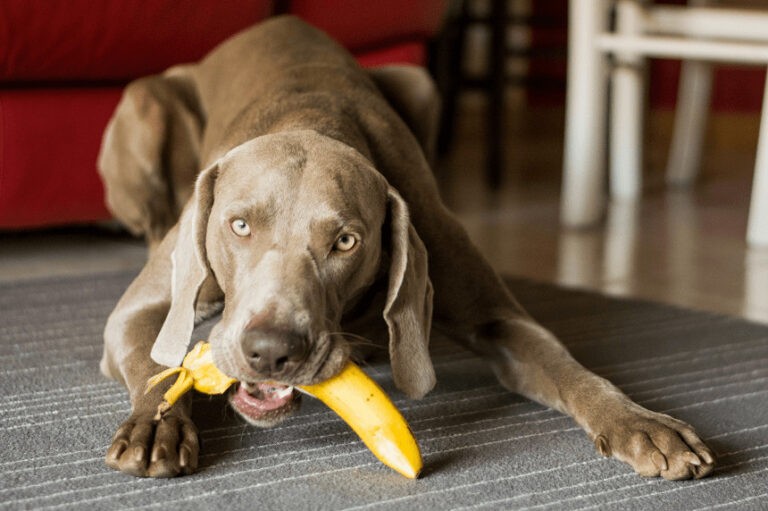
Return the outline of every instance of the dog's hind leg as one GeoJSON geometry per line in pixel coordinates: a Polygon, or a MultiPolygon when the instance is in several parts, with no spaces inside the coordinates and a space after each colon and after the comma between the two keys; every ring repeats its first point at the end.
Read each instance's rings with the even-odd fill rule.
{"type": "Polygon", "coordinates": [[[182,209],[192,192],[195,178],[199,170],[199,149],[204,117],[198,102],[194,85],[185,66],[178,66],[163,74],[140,79],[128,85],[116,110],[106,129],[98,161],[99,170],[106,188],[106,200],[111,211],[133,234],[145,236],[152,252],[178,219],[182,209]]]}
{"type": "Polygon", "coordinates": [[[437,87],[427,71],[423,67],[408,65],[389,65],[366,70],[388,102],[408,126],[418,141],[430,165],[434,164],[439,123],[441,101],[437,87]]]}

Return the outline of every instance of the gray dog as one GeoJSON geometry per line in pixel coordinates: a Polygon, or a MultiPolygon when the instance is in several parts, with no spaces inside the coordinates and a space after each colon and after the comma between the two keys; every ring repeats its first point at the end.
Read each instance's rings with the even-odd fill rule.
{"type": "Polygon", "coordinates": [[[167,477],[196,470],[199,434],[190,419],[190,398],[185,398],[158,422],[153,417],[167,385],[143,394],[148,377],[182,361],[195,322],[224,310],[209,339],[217,367],[241,382],[229,401],[246,420],[259,425],[273,425],[297,407],[292,385],[316,383],[333,376],[354,353],[348,334],[387,339],[394,382],[408,397],[419,398],[432,389],[436,379],[427,349],[432,322],[488,362],[504,387],[570,415],[582,426],[602,454],[628,462],[640,475],[678,479],[707,476],[714,467],[714,456],[688,424],[638,406],[612,384],[590,372],[573,359],[557,339],[524,312],[441,201],[428,163],[434,140],[436,100],[433,84],[422,70],[402,66],[364,72],[347,53],[325,35],[294,18],[280,17],[251,28],[223,43],[199,63],[130,83],[106,133],[99,162],[113,214],[134,231],[146,235],[151,250],[146,266],[125,293],[107,322],[101,371],[127,385],[132,405],[132,415],[119,427],[105,458],[110,467],[139,476],[167,477]],[[283,383],[275,388],[263,384],[267,379],[283,383]]]}

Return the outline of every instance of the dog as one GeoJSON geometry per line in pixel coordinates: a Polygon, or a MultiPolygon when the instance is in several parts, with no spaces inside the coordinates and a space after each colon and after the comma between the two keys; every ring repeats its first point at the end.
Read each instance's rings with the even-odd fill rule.
{"type": "Polygon", "coordinates": [[[637,405],[612,384],[579,365],[556,338],[523,310],[442,202],[430,169],[439,100],[429,76],[417,67],[397,66],[364,72],[347,52],[320,31],[293,17],[275,17],[230,38],[196,64],[179,66],[129,84],[106,130],[98,162],[112,213],[135,233],[147,236],[149,259],[107,320],[101,371],[127,386],[133,410],[119,427],[106,454],[107,466],[137,476],[168,477],[194,472],[198,462],[198,433],[190,418],[191,400],[187,396],[158,421],[153,418],[167,384],[144,394],[148,377],[182,361],[195,323],[221,312],[209,338],[215,365],[241,383],[229,396],[232,407],[252,424],[271,426],[298,408],[293,386],[320,382],[336,374],[350,357],[359,357],[350,335],[386,340],[395,386],[411,398],[423,397],[436,383],[428,349],[432,323],[488,362],[504,387],[574,417],[602,454],[627,462],[638,474],[673,479],[701,478],[713,472],[714,455],[688,424],[637,405]]]}

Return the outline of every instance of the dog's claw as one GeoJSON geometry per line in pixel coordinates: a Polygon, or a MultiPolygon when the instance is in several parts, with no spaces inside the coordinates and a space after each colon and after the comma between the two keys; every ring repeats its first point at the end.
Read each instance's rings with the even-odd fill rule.
{"type": "Polygon", "coordinates": [[[156,462],[160,460],[165,460],[167,457],[166,447],[162,445],[158,445],[153,449],[151,458],[151,462],[156,462]]]}
{"type": "Polygon", "coordinates": [[[689,452],[682,453],[681,458],[688,463],[697,467],[701,465],[702,463],[698,456],[696,456],[693,452],[689,452]]]}
{"type": "Polygon", "coordinates": [[[141,462],[145,460],[146,456],[146,449],[141,446],[134,446],[132,449],[132,454],[130,457],[131,460],[137,462],[141,462]]]}
{"type": "Polygon", "coordinates": [[[121,456],[126,449],[128,445],[127,441],[123,439],[118,439],[120,440],[115,440],[108,450],[106,457],[106,462],[109,467],[116,469],[118,468],[118,463],[121,456]]]}
{"type": "Polygon", "coordinates": [[[168,478],[176,476],[181,472],[178,464],[166,459],[161,459],[151,463],[147,472],[147,476],[155,478],[168,478]]]}
{"type": "Polygon", "coordinates": [[[189,448],[185,446],[182,446],[179,451],[179,462],[181,467],[185,468],[189,465],[189,461],[190,455],[189,448]]]}

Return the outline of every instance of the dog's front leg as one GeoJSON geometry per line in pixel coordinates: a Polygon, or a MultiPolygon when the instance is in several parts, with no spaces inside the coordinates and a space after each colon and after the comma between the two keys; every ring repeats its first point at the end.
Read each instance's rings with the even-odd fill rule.
{"type": "Polygon", "coordinates": [[[197,430],[190,418],[191,398],[187,395],[158,421],[155,416],[163,394],[172,382],[164,382],[145,395],[145,388],[148,378],[165,368],[152,361],[150,354],[153,344],[169,310],[171,298],[171,265],[170,252],[175,242],[176,232],[174,228],[154,253],[140,274],[129,287],[108,320],[105,332],[105,345],[101,368],[106,375],[115,378],[128,388],[132,409],[130,416],[118,429],[107,452],[106,462],[109,467],[137,476],[171,477],[181,473],[191,473],[196,469],[199,448],[197,430]]]}
{"type": "Polygon", "coordinates": [[[714,455],[688,424],[663,414],[650,411],[638,405],[611,383],[582,367],[552,334],[527,317],[493,321],[478,328],[472,336],[470,344],[488,359],[502,384],[511,390],[572,416],[578,424],[584,428],[601,454],[614,457],[629,464],[640,474],[646,476],[661,476],[667,479],[683,479],[705,477],[714,469],[714,455]]]}

